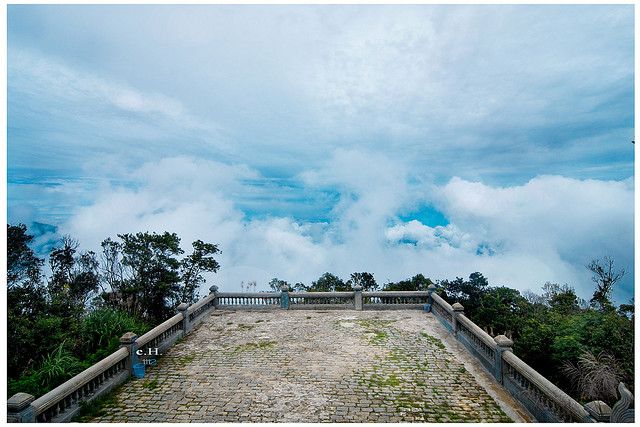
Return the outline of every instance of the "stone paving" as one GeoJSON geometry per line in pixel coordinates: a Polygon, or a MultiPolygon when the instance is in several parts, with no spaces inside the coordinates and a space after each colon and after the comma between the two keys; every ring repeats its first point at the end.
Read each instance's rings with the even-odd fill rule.
{"type": "Polygon", "coordinates": [[[515,422],[529,421],[518,405],[491,382],[490,376],[478,368],[433,315],[418,311],[342,311],[277,310],[273,311],[218,311],[208,318],[191,334],[166,352],[142,379],[129,380],[114,393],[113,403],[91,422],[305,422],[515,422]]]}

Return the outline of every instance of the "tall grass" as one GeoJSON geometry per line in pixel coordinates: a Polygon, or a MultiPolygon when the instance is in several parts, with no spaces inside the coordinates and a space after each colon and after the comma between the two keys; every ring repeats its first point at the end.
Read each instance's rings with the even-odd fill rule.
{"type": "Polygon", "coordinates": [[[118,349],[119,345],[119,339],[125,332],[133,332],[140,335],[146,332],[150,329],[149,325],[123,311],[106,308],[93,311],[84,320],[80,329],[80,336],[71,336],[67,335],[65,340],[57,347],[25,372],[16,380],[8,379],[8,395],[10,396],[18,392],[25,392],[38,397],[46,393],[94,364],[118,349]],[[76,343],[75,348],[66,345],[67,341],[76,343]]]}
{"type": "Polygon", "coordinates": [[[603,400],[611,406],[617,401],[617,387],[622,378],[618,364],[614,356],[604,352],[595,355],[588,351],[584,351],[579,358],[577,364],[574,364],[569,361],[565,361],[562,367],[562,371],[570,380],[574,389],[582,399],[586,401],[597,400],[603,400]]]}
{"type": "Polygon", "coordinates": [[[90,355],[87,359],[92,365],[96,361],[108,355],[117,349],[119,345],[119,339],[125,332],[132,332],[141,335],[149,330],[150,326],[143,321],[121,310],[107,308],[93,311],[87,317],[84,321],[82,326],[83,344],[86,354],[90,355]]]}
{"type": "Polygon", "coordinates": [[[9,395],[19,392],[25,392],[37,396],[42,395],[79,373],[85,369],[85,365],[67,349],[65,347],[65,342],[62,342],[54,351],[48,354],[36,365],[32,367],[17,380],[9,380],[8,385],[8,389],[9,395]]]}

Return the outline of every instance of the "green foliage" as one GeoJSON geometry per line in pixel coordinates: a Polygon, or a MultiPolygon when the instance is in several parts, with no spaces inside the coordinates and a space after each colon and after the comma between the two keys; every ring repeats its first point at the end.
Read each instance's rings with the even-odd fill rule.
{"type": "Polygon", "coordinates": [[[617,271],[614,268],[614,260],[606,255],[602,264],[599,260],[592,260],[586,267],[595,275],[591,278],[596,284],[596,289],[590,302],[593,307],[602,311],[611,312],[614,308],[611,300],[611,296],[614,284],[625,275],[624,269],[617,271]]]}
{"type": "Polygon", "coordinates": [[[422,274],[418,274],[410,279],[409,279],[395,283],[388,283],[384,285],[383,290],[386,291],[426,291],[429,285],[433,284],[430,278],[425,278],[422,274]]]}
{"type": "Polygon", "coordinates": [[[9,289],[24,282],[37,283],[40,281],[41,270],[44,261],[36,257],[33,251],[29,246],[32,242],[35,236],[27,234],[25,225],[21,224],[14,226],[7,224],[7,284],[9,289]]]}
{"type": "Polygon", "coordinates": [[[179,247],[180,240],[176,234],[166,232],[160,235],[153,233],[122,234],[117,236],[122,239],[123,265],[129,268],[132,274],[124,283],[125,295],[133,297],[135,303],[134,307],[138,310],[140,317],[149,321],[158,323],[169,315],[172,308],[169,304],[169,300],[174,299],[180,292],[180,277],[179,273],[180,263],[176,257],[184,252],[179,247]]]}
{"type": "Polygon", "coordinates": [[[84,321],[82,327],[83,345],[87,354],[96,353],[89,359],[97,361],[115,351],[119,345],[119,339],[125,332],[134,332],[140,336],[150,329],[149,325],[137,318],[121,310],[109,308],[104,308],[90,313],[84,321]]]}
{"type": "Polygon", "coordinates": [[[91,252],[77,253],[79,243],[67,236],[63,236],[59,246],[52,249],[49,258],[49,262],[52,272],[47,284],[48,312],[53,315],[68,318],[72,318],[74,323],[78,322],[84,314],[87,302],[96,295],[99,287],[98,263],[95,253],[91,252]]]}
{"type": "Polygon", "coordinates": [[[351,278],[347,281],[346,286],[350,289],[354,289],[355,285],[360,285],[363,291],[375,291],[379,287],[372,274],[367,272],[360,273],[352,273],[351,278]]]}
{"type": "Polygon", "coordinates": [[[104,264],[103,268],[105,281],[111,289],[110,293],[103,295],[103,300],[108,304],[126,311],[152,323],[158,323],[165,319],[181,302],[192,303],[198,299],[197,290],[204,281],[202,274],[206,272],[216,272],[220,266],[211,256],[220,252],[217,246],[200,240],[193,242],[193,252],[181,260],[177,259],[184,251],[179,247],[180,239],[175,233],[144,233],[118,235],[122,243],[107,239],[102,242],[104,264]]]}
{"type": "Polygon", "coordinates": [[[268,284],[271,290],[275,292],[280,292],[284,286],[288,286],[291,290],[291,286],[287,282],[283,280],[279,280],[278,278],[273,278],[268,284]]]}
{"type": "Polygon", "coordinates": [[[346,291],[350,290],[346,284],[342,280],[336,276],[328,272],[323,275],[316,281],[312,282],[312,286],[305,286],[304,290],[308,292],[337,292],[346,291]]]}
{"type": "MultiPolygon", "coordinates": [[[[459,302],[464,306],[466,316],[493,335],[506,334],[514,339],[514,352],[539,373],[566,390],[572,389],[572,381],[562,373],[562,367],[569,363],[576,365],[585,353],[610,355],[622,380],[633,385],[634,373],[634,343],[633,316],[628,316],[630,307],[617,312],[607,305],[608,297],[589,308],[584,300],[579,299],[571,286],[546,283],[543,287],[544,294],[538,297],[530,292],[524,297],[516,290],[504,287],[490,287],[481,273],[473,273],[467,282],[458,277],[455,281],[444,280],[438,284],[443,297],[450,303],[459,302]]],[[[610,275],[608,267],[604,276],[613,278],[603,280],[607,283],[615,283],[617,274],[610,275]]],[[[603,281],[594,280],[599,285],[600,295],[607,295],[603,281]]],[[[612,265],[607,259],[607,266],[612,265]]]]}
{"type": "Polygon", "coordinates": [[[212,256],[221,252],[216,245],[204,242],[200,240],[197,240],[192,243],[193,249],[192,253],[184,258],[180,263],[180,275],[183,285],[178,296],[178,302],[183,302],[189,304],[197,303],[198,297],[197,291],[201,284],[206,282],[201,273],[208,272],[216,272],[221,267],[212,256]]]}
{"type": "Polygon", "coordinates": [[[35,374],[40,380],[43,385],[47,385],[52,388],[62,383],[71,377],[79,373],[83,370],[83,366],[76,357],[71,354],[71,352],[64,348],[64,341],[54,352],[47,355],[35,370],[35,374]]]}
{"type": "Polygon", "coordinates": [[[199,240],[193,243],[194,252],[180,260],[179,238],[174,234],[165,233],[161,235],[145,233],[121,235],[122,243],[105,240],[102,245],[103,252],[100,262],[94,252],[78,252],[79,243],[66,235],[51,252],[49,258],[51,273],[46,279],[41,272],[44,261],[36,258],[29,245],[33,240],[24,225],[12,226],[7,224],[7,267],[8,361],[8,395],[24,391],[38,397],[115,351],[123,334],[130,331],[141,335],[150,329],[150,325],[139,317],[158,322],[163,320],[179,302],[195,302],[197,289],[205,281],[201,273],[218,270],[219,266],[211,256],[219,252],[217,246],[199,240]],[[103,288],[102,301],[95,300],[90,309],[89,302],[99,288],[103,288]],[[103,285],[112,292],[105,292],[103,285]]]}
{"type": "Polygon", "coordinates": [[[65,343],[63,341],[54,351],[46,355],[37,365],[24,374],[17,380],[10,380],[8,383],[8,394],[12,395],[18,392],[24,392],[39,396],[56,387],[84,370],[84,366],[68,349],[64,348],[65,343]]]}

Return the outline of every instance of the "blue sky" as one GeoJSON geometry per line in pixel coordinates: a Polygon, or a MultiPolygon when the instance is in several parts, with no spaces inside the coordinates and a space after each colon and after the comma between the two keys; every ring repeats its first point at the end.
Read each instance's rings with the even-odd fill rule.
{"type": "Polygon", "coordinates": [[[421,273],[433,279],[451,279],[480,270],[492,283],[537,292],[546,281],[574,286],[587,299],[594,288],[584,264],[609,255],[628,273],[614,297],[621,304],[634,294],[634,5],[498,6],[369,5],[187,6],[9,5],[7,15],[7,104],[8,222],[47,223],[79,239],[86,249],[97,249],[104,238],[135,231],[178,232],[186,249],[197,238],[220,244],[222,270],[208,279],[231,291],[254,279],[262,289],[271,278],[308,283],[328,271],[346,279],[355,271],[371,271],[379,282],[396,281],[421,273]]]}

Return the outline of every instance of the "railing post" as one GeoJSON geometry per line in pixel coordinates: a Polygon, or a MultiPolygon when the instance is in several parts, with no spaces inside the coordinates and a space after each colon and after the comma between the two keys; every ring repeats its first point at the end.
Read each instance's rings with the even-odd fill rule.
{"type": "Polygon", "coordinates": [[[463,314],[464,314],[464,307],[459,303],[457,302],[452,305],[453,312],[454,310],[453,317],[452,328],[454,336],[457,337],[458,331],[458,315],[463,314]]]}
{"type": "Polygon", "coordinates": [[[26,393],[19,392],[7,400],[7,422],[12,423],[36,423],[35,414],[35,408],[31,404],[35,399],[35,397],[26,393]]]}
{"type": "Polygon", "coordinates": [[[502,356],[505,351],[513,351],[513,341],[504,335],[497,335],[494,339],[497,345],[494,351],[494,375],[500,384],[504,384],[503,378],[502,365],[502,356]]]}
{"type": "Polygon", "coordinates": [[[218,305],[218,295],[217,297],[218,291],[218,286],[214,285],[212,285],[209,289],[211,295],[211,293],[215,295],[214,298],[213,303],[214,309],[217,309],[218,305]]]}
{"type": "Polygon", "coordinates": [[[289,294],[289,286],[285,285],[281,287],[281,308],[284,309],[289,309],[290,307],[289,294]]]}
{"type": "Polygon", "coordinates": [[[430,284],[427,289],[428,293],[428,302],[425,306],[425,311],[427,312],[431,312],[434,302],[432,294],[436,291],[436,287],[434,284],[430,284]]]}
{"type": "Polygon", "coordinates": [[[585,422],[588,422],[592,420],[596,422],[610,422],[612,409],[604,402],[600,401],[592,401],[584,405],[585,410],[589,413],[589,417],[585,417],[585,422]]]}
{"type": "Polygon", "coordinates": [[[355,310],[362,311],[363,309],[362,287],[361,285],[358,285],[354,286],[354,302],[355,310]]]}
{"type": "Polygon", "coordinates": [[[436,287],[434,284],[430,284],[427,289],[429,297],[429,304],[433,305],[433,300],[432,293],[436,291],[437,288],[436,287]]]}
{"type": "Polygon", "coordinates": [[[187,335],[190,331],[191,330],[191,326],[189,320],[189,316],[187,312],[188,306],[186,303],[181,303],[177,308],[178,312],[182,314],[183,318],[183,337],[187,335]]]}
{"type": "Polygon", "coordinates": [[[120,339],[120,348],[126,347],[129,352],[129,356],[126,360],[126,368],[131,374],[133,371],[133,367],[137,362],[137,353],[138,347],[136,341],[138,337],[136,333],[130,332],[126,332],[120,339]]]}

